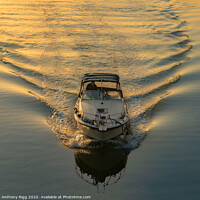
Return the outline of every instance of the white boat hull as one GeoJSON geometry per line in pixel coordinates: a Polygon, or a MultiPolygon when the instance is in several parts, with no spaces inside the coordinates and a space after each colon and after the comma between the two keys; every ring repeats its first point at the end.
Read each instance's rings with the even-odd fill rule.
{"type": "Polygon", "coordinates": [[[100,131],[96,128],[92,128],[82,124],[78,122],[77,123],[78,127],[81,133],[91,138],[95,139],[99,141],[104,141],[115,138],[116,137],[122,134],[126,131],[127,131],[127,124],[122,125],[115,128],[109,129],[106,130],[108,131],[100,131]]]}

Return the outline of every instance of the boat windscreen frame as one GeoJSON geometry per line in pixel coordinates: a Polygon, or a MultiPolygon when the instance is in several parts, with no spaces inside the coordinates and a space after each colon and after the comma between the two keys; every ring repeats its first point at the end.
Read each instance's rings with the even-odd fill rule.
{"type": "Polygon", "coordinates": [[[80,90],[78,97],[81,97],[83,93],[84,89],[84,84],[90,82],[94,81],[97,82],[109,82],[116,83],[116,89],[117,91],[121,91],[121,95],[123,99],[123,94],[121,89],[121,85],[119,79],[120,79],[118,75],[117,74],[103,73],[88,73],[83,75],[85,76],[82,78],[80,90]]]}
{"type": "MultiPolygon", "coordinates": [[[[116,88],[110,88],[112,90],[115,89],[113,90],[120,91],[122,99],[123,97],[123,95],[120,83],[118,83],[120,82],[116,83],[116,88]]],[[[84,90],[85,90],[84,87],[85,82],[81,81],[81,85],[80,90],[78,97],[80,98],[83,94],[84,90]]],[[[104,87],[102,87],[102,85],[100,90],[102,91],[104,87]]],[[[108,90],[109,88],[105,88],[108,90]]]]}

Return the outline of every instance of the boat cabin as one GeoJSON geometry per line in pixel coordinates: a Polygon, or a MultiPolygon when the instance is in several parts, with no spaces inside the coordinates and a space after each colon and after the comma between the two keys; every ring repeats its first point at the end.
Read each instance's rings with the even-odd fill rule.
{"type": "Polygon", "coordinates": [[[120,88],[119,76],[115,74],[103,73],[90,73],[86,74],[85,74],[82,80],[81,85],[80,91],[78,96],[84,100],[111,100],[122,99],[123,97],[121,87],[120,88]]]}

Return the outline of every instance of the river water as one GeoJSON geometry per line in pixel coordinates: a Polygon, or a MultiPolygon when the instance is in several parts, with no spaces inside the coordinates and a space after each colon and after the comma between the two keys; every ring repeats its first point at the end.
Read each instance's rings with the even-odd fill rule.
{"type": "Polygon", "coordinates": [[[200,105],[199,101],[200,95],[200,43],[200,2],[193,0],[189,1],[183,0],[106,0],[84,0],[78,1],[58,0],[0,0],[0,145],[0,196],[5,195],[40,195],[59,195],[90,195],[92,199],[124,199],[147,200],[152,199],[195,200],[200,199],[199,187],[200,183],[200,159],[199,155],[200,129],[200,105]],[[73,114],[73,110],[83,73],[102,72],[119,74],[124,94],[128,104],[132,132],[134,136],[128,138],[125,143],[113,142],[108,145],[116,147],[101,149],[90,145],[91,140],[81,135],[77,129],[73,114]]]}

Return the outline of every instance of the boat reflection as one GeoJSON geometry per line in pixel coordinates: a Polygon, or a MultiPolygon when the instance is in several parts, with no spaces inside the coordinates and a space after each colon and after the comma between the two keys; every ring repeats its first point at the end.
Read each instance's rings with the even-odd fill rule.
{"type": "Polygon", "coordinates": [[[116,150],[109,148],[100,148],[102,149],[79,150],[75,150],[74,155],[75,153],[76,171],[79,177],[88,183],[93,185],[97,187],[97,191],[98,191],[102,188],[104,192],[105,191],[105,187],[108,185],[116,183],[124,176],[127,160],[128,155],[131,151],[129,150],[122,149],[116,150]]]}

